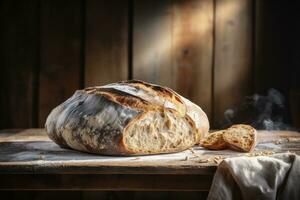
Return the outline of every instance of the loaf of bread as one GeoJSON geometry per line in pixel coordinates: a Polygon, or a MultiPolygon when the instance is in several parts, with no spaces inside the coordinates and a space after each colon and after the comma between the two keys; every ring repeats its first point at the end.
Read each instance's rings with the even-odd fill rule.
{"type": "Polygon", "coordinates": [[[187,149],[200,142],[200,139],[208,133],[209,127],[209,123],[206,114],[196,105],[187,99],[181,96],[169,88],[134,80],[135,81],[125,81],[102,86],[90,87],[83,90],[77,90],[74,95],[53,110],[48,117],[45,126],[46,131],[50,138],[60,146],[91,153],[111,155],[141,155],[165,153],[176,152],[187,149]]]}
{"type": "Polygon", "coordinates": [[[220,150],[228,148],[230,149],[239,151],[244,152],[249,152],[253,150],[254,149],[256,145],[257,131],[252,127],[248,125],[242,124],[236,124],[238,125],[234,125],[229,128],[225,130],[216,131],[209,134],[201,140],[200,145],[208,149],[215,150],[220,150]]]}

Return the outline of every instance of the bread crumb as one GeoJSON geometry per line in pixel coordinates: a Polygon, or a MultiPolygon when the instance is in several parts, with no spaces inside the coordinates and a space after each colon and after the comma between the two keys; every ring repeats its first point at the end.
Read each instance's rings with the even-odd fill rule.
{"type": "Polygon", "coordinates": [[[195,155],[188,157],[191,159],[195,159],[200,157],[200,155],[196,154],[195,155]]]}
{"type": "Polygon", "coordinates": [[[196,154],[196,153],[192,148],[188,149],[194,154],[196,154]]]}
{"type": "Polygon", "coordinates": [[[189,157],[192,158],[198,158],[203,156],[201,155],[193,150],[194,149],[189,149],[193,155],[194,156],[189,157]]]}
{"type": "Polygon", "coordinates": [[[251,153],[247,153],[246,156],[250,157],[261,156],[269,156],[274,154],[276,152],[272,151],[266,151],[268,150],[264,151],[260,151],[251,153]]]}
{"type": "Polygon", "coordinates": [[[289,141],[289,139],[287,138],[282,138],[284,139],[273,140],[273,143],[277,145],[284,143],[290,142],[289,141]]]}
{"type": "Polygon", "coordinates": [[[300,142],[300,138],[287,138],[288,142],[300,142]]]}
{"type": "Polygon", "coordinates": [[[225,159],[221,156],[214,156],[212,157],[211,157],[207,159],[201,159],[197,161],[200,163],[211,163],[218,164],[225,159]]]}
{"type": "Polygon", "coordinates": [[[218,164],[222,161],[223,161],[224,158],[221,156],[214,156],[204,159],[203,160],[203,155],[200,155],[200,154],[196,152],[191,148],[192,149],[189,149],[193,155],[194,156],[192,156],[187,159],[196,159],[198,160],[195,160],[195,162],[202,163],[213,163],[218,164]],[[196,158],[200,158],[198,159],[196,158]]]}
{"type": "Polygon", "coordinates": [[[200,163],[207,163],[208,161],[208,159],[201,159],[196,162],[200,163]]]}
{"type": "Polygon", "coordinates": [[[281,140],[277,140],[272,142],[277,145],[279,144],[282,144],[282,141],[281,140]]]}
{"type": "Polygon", "coordinates": [[[189,156],[186,156],[185,158],[180,161],[188,161],[189,160],[189,156]]]}
{"type": "Polygon", "coordinates": [[[219,164],[222,160],[223,162],[223,157],[221,156],[216,156],[213,158],[213,162],[216,164],[219,164]]]}
{"type": "Polygon", "coordinates": [[[278,145],[279,144],[291,142],[300,142],[300,138],[297,138],[293,137],[291,138],[284,138],[276,140],[273,141],[273,143],[278,145]]]}

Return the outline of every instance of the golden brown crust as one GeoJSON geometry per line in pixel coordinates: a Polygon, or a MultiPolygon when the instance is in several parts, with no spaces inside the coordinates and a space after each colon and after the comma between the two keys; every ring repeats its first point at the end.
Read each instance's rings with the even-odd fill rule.
{"type": "Polygon", "coordinates": [[[205,148],[213,150],[221,150],[226,149],[227,146],[226,143],[223,138],[224,130],[220,130],[222,131],[218,131],[211,133],[203,139],[201,140],[200,145],[204,147],[205,148]]]}
{"type": "Polygon", "coordinates": [[[234,150],[245,152],[249,152],[253,151],[256,145],[257,141],[257,133],[256,129],[249,125],[243,124],[236,124],[227,129],[223,136],[224,141],[227,143],[228,147],[234,150]],[[243,129],[247,131],[248,136],[250,136],[249,144],[244,147],[243,146],[238,138],[235,139],[237,140],[231,140],[230,138],[231,132],[234,128],[235,130],[242,129],[243,129]]]}
{"type": "MultiPolygon", "coordinates": [[[[105,96],[111,100],[124,106],[145,110],[149,110],[158,109],[165,105],[158,105],[156,101],[150,102],[145,99],[141,97],[117,90],[113,88],[107,88],[99,86],[95,86],[93,87],[89,87],[83,90],[85,92],[89,94],[96,94],[105,96]]],[[[134,87],[138,90],[143,90],[147,92],[153,96],[153,97],[158,96],[163,99],[165,99],[171,102],[177,106],[175,107],[182,108],[186,113],[186,106],[177,93],[168,88],[157,85],[152,84],[137,80],[132,80],[130,81],[124,81],[116,83],[115,85],[119,84],[120,85],[128,85],[134,87]]]]}
{"type": "Polygon", "coordinates": [[[159,93],[159,95],[163,96],[164,98],[176,100],[179,103],[183,104],[183,102],[177,94],[169,88],[153,84],[148,83],[138,80],[133,80],[129,81],[124,81],[119,83],[124,83],[129,85],[134,86],[140,89],[143,89],[151,93],[155,94],[155,95],[159,93]]]}
{"type": "Polygon", "coordinates": [[[129,81],[125,81],[121,83],[124,83],[137,88],[137,89],[141,89],[146,91],[153,95],[154,96],[159,96],[171,102],[176,105],[177,108],[181,108],[183,111],[185,116],[186,112],[186,106],[178,94],[169,88],[153,84],[152,84],[137,80],[133,80],[129,81]]]}
{"type": "Polygon", "coordinates": [[[228,148],[234,150],[244,152],[249,152],[253,151],[256,145],[257,139],[257,131],[252,127],[248,125],[242,124],[236,124],[225,130],[222,130],[211,133],[208,136],[201,140],[200,145],[208,149],[215,150],[220,150],[228,148]],[[242,144],[244,139],[241,137],[245,136],[246,140],[249,144],[244,145],[242,144]],[[240,135],[233,135],[240,132],[241,130],[240,135]]]}
{"type": "Polygon", "coordinates": [[[91,94],[101,95],[104,96],[110,100],[123,106],[137,109],[142,110],[162,110],[163,108],[162,106],[155,104],[153,104],[137,96],[124,92],[111,88],[107,88],[95,87],[93,88],[89,88],[84,90],[86,93],[91,94]]]}

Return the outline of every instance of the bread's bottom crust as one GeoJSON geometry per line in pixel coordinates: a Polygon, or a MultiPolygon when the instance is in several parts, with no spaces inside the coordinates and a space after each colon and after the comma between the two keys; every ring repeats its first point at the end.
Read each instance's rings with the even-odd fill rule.
{"type": "Polygon", "coordinates": [[[136,121],[128,126],[124,132],[123,136],[123,140],[125,148],[129,151],[139,155],[147,154],[151,154],[166,153],[182,151],[195,145],[198,139],[197,134],[195,127],[188,122],[185,117],[181,117],[179,114],[172,112],[168,110],[164,110],[163,112],[159,112],[149,111],[140,115],[136,121]]]}

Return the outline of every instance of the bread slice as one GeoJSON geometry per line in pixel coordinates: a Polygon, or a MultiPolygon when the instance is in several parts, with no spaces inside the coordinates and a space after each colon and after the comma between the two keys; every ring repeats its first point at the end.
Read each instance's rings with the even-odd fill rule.
{"type": "Polygon", "coordinates": [[[257,134],[256,130],[252,127],[248,125],[242,124],[238,124],[232,126],[225,131],[223,135],[223,139],[226,143],[228,147],[234,150],[236,150],[244,152],[248,152],[252,151],[255,147],[256,143],[257,134]]]}
{"type": "Polygon", "coordinates": [[[208,149],[215,150],[221,150],[226,149],[227,146],[226,143],[223,138],[223,134],[225,133],[225,130],[222,130],[214,132],[211,133],[203,139],[201,140],[200,145],[208,149]]]}

